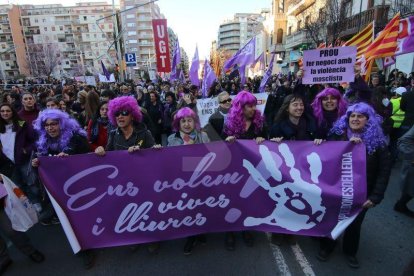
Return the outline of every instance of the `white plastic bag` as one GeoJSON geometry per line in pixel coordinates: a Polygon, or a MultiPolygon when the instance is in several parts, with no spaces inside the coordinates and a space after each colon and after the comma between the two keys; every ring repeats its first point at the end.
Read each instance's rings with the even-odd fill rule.
{"type": "Polygon", "coordinates": [[[8,216],[12,224],[12,228],[17,231],[25,232],[38,222],[38,218],[36,210],[21,189],[11,180],[7,176],[1,175],[3,179],[3,184],[7,191],[8,195],[5,200],[5,212],[8,216]]]}

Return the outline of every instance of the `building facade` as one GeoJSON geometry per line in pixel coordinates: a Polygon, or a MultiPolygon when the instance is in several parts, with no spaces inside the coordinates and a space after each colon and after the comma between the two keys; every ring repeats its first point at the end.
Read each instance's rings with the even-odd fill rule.
{"type": "Polygon", "coordinates": [[[219,27],[217,43],[217,48],[221,50],[227,50],[232,53],[238,50],[251,38],[263,30],[263,21],[266,19],[259,13],[236,13],[233,19],[225,20],[219,27]]]}
{"type": "Polygon", "coordinates": [[[159,6],[154,3],[148,4],[147,0],[120,0],[121,18],[123,28],[122,33],[123,36],[125,53],[135,53],[137,58],[137,67],[133,68],[128,68],[127,71],[130,74],[134,74],[134,71],[141,70],[155,70],[156,66],[155,50],[154,45],[154,36],[152,26],[152,20],[164,18],[164,17],[160,12],[159,6]]]}
{"type": "Polygon", "coordinates": [[[78,75],[95,74],[101,71],[101,60],[109,67],[114,67],[115,49],[113,43],[113,21],[112,17],[113,11],[112,6],[104,2],[94,2],[92,3],[79,3],[75,6],[71,7],[64,7],[60,4],[50,5],[29,5],[21,6],[21,19],[24,37],[26,46],[28,66],[32,76],[49,76],[50,74],[56,77],[70,77],[78,75]]]}

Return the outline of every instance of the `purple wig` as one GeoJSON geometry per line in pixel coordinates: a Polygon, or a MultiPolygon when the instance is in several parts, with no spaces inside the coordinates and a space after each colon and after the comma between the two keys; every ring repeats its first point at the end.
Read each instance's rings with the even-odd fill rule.
{"type": "Polygon", "coordinates": [[[69,144],[70,140],[74,134],[78,134],[86,137],[86,133],[75,119],[69,117],[67,113],[57,109],[44,109],[39,115],[38,119],[33,122],[33,127],[37,132],[39,136],[37,143],[38,153],[41,155],[47,155],[49,149],[61,152],[65,150],[69,144]],[[54,120],[59,122],[60,133],[60,137],[56,139],[51,138],[47,133],[44,126],[48,119],[54,120]]]}
{"type": "Polygon", "coordinates": [[[186,117],[192,117],[195,123],[195,128],[196,130],[200,130],[200,124],[199,119],[197,115],[192,109],[188,107],[184,107],[179,110],[178,111],[175,115],[173,120],[172,125],[174,131],[179,131],[180,129],[180,120],[186,117]]]}
{"type": "Polygon", "coordinates": [[[117,126],[116,118],[115,113],[119,111],[125,110],[129,111],[132,115],[134,121],[138,123],[142,121],[142,114],[137,102],[135,98],[131,96],[122,96],[120,97],[119,97],[109,101],[108,108],[108,117],[111,122],[114,126],[117,126]]]}
{"type": "Polygon", "coordinates": [[[386,138],[383,133],[382,126],[381,128],[382,121],[382,117],[377,114],[371,106],[365,103],[360,102],[351,106],[349,106],[346,112],[334,125],[329,134],[334,134],[341,135],[346,134],[350,131],[349,124],[349,118],[352,113],[360,113],[365,115],[368,119],[366,124],[361,134],[361,138],[366,147],[369,155],[370,154],[374,153],[376,149],[386,146],[386,138]]]}
{"type": "Polygon", "coordinates": [[[318,126],[322,126],[321,125],[324,120],[323,113],[322,100],[324,97],[331,96],[335,97],[337,100],[337,118],[339,118],[343,115],[345,114],[347,107],[347,103],[343,98],[341,94],[337,89],[333,88],[326,88],[317,94],[314,100],[311,105],[313,110],[313,113],[317,120],[318,126]]]}
{"type": "MultiPolygon", "coordinates": [[[[256,97],[247,91],[242,91],[237,94],[237,96],[233,99],[232,106],[229,111],[225,127],[225,132],[227,135],[234,136],[238,139],[245,131],[245,125],[246,123],[244,118],[243,109],[247,104],[253,106],[257,105],[257,101],[256,97]]],[[[258,134],[262,131],[264,119],[259,110],[256,110],[253,119],[252,124],[254,125],[255,133],[258,134]]]]}

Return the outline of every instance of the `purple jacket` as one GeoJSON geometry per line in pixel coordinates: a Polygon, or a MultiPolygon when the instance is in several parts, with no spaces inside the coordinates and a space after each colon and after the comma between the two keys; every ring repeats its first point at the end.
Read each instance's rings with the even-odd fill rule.
{"type": "MultiPolygon", "coordinates": [[[[21,165],[30,160],[31,152],[36,149],[35,144],[36,139],[36,135],[31,125],[30,125],[24,121],[19,121],[19,126],[17,127],[16,134],[14,149],[14,155],[15,165],[21,165]]],[[[0,161],[7,157],[0,151],[0,161]]]]}

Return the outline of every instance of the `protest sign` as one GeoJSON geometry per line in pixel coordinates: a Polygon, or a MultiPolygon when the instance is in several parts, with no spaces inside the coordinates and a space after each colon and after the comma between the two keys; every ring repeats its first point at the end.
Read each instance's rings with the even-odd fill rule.
{"type": "MultiPolygon", "coordinates": [[[[209,117],[215,112],[216,112],[219,106],[217,97],[213,97],[215,98],[198,99],[197,102],[197,109],[201,127],[204,127],[208,122],[209,117]]],[[[268,95],[267,93],[256,93],[258,94],[253,94],[257,99],[257,105],[256,107],[263,115],[268,95]]],[[[232,100],[236,96],[231,96],[232,100]]]]}
{"type": "Polygon", "coordinates": [[[304,72],[303,81],[304,84],[332,83],[347,82],[353,82],[355,77],[354,66],[356,58],[357,48],[353,46],[346,47],[326,48],[304,51],[303,64],[303,68],[304,72]]]}
{"type": "Polygon", "coordinates": [[[223,142],[142,150],[131,154],[126,151],[109,152],[103,157],[92,154],[84,154],[65,157],[40,157],[39,172],[74,252],[87,249],[143,243],[180,238],[203,233],[251,230],[311,236],[323,236],[337,238],[359,213],[366,198],[365,148],[362,144],[356,145],[349,142],[326,142],[316,147],[312,141],[278,143],[268,142],[258,145],[252,140],[240,140],[230,144],[223,142]]]}

